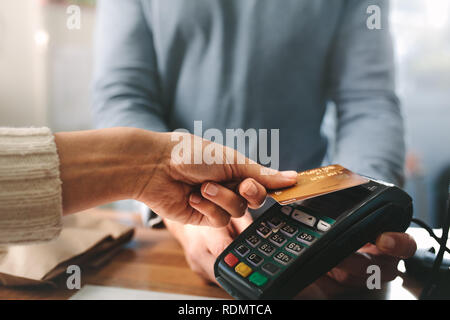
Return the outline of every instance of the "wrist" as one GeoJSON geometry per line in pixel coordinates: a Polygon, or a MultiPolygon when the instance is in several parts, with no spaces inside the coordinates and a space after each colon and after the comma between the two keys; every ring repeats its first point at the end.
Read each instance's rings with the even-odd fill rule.
{"type": "Polygon", "coordinates": [[[166,150],[170,138],[167,133],[159,133],[135,128],[121,127],[101,130],[105,135],[103,139],[105,145],[101,152],[103,159],[99,165],[105,170],[109,187],[114,190],[113,194],[116,200],[129,199],[140,200],[140,194],[145,187],[152,184],[154,176],[157,170],[165,170],[167,167],[168,159],[166,150]]]}
{"type": "Polygon", "coordinates": [[[146,187],[155,183],[155,174],[169,171],[170,153],[170,134],[155,132],[139,129],[132,129],[126,128],[123,138],[126,146],[124,152],[127,156],[123,158],[123,165],[127,167],[127,171],[125,174],[128,178],[123,190],[127,198],[142,201],[141,196],[142,192],[146,187]]]}
{"type": "Polygon", "coordinates": [[[60,174],[62,182],[63,202],[64,213],[74,212],[109,202],[125,199],[134,198],[136,191],[146,178],[146,183],[149,183],[148,172],[154,172],[154,168],[158,165],[158,157],[162,154],[162,144],[164,140],[155,133],[143,130],[131,128],[111,128],[107,129],[61,133],[54,134],[60,160],[60,174]]]}

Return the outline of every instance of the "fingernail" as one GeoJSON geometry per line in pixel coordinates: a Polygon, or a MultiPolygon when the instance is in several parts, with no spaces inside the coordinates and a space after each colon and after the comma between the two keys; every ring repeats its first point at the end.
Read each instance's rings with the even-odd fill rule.
{"type": "Polygon", "coordinates": [[[385,249],[393,249],[395,246],[395,239],[390,236],[386,235],[382,235],[380,238],[379,243],[380,246],[385,249]]]}
{"type": "Polygon", "coordinates": [[[245,183],[243,193],[248,196],[250,197],[254,197],[257,193],[258,192],[257,188],[253,182],[249,181],[245,183]]]}
{"type": "Polygon", "coordinates": [[[205,187],[204,192],[210,196],[216,196],[218,193],[218,187],[211,183],[207,183],[207,185],[205,187]]]}
{"type": "Polygon", "coordinates": [[[280,172],[282,176],[290,179],[296,179],[297,177],[297,173],[298,172],[290,170],[292,171],[282,171],[280,172]]]}
{"type": "Polygon", "coordinates": [[[191,194],[190,199],[191,202],[195,204],[199,204],[201,201],[201,197],[197,194],[191,194]]]}

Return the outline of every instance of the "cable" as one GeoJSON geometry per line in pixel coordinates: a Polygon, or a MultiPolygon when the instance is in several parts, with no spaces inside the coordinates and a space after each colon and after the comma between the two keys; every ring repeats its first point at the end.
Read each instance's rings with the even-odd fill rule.
{"type": "Polygon", "coordinates": [[[450,224],[450,197],[447,202],[447,215],[445,218],[443,226],[443,234],[440,240],[440,248],[436,258],[433,265],[432,272],[430,279],[427,285],[425,286],[420,295],[420,299],[430,299],[436,291],[438,287],[437,280],[438,282],[440,269],[442,263],[443,257],[448,239],[450,224]]]}
{"type": "MultiPolygon", "coordinates": [[[[412,218],[411,220],[414,224],[415,223],[427,231],[431,237],[437,241],[440,246],[441,244],[441,238],[437,236],[434,232],[426,223],[421,220],[416,218],[412,218]]],[[[446,245],[445,247],[445,251],[449,253],[450,253],[450,247],[449,249],[446,245]]]]}

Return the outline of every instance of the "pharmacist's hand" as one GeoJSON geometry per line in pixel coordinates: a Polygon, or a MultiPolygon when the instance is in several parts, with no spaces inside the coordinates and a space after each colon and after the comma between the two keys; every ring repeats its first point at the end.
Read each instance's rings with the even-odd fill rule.
{"type": "Polygon", "coordinates": [[[371,244],[367,244],[355,253],[343,261],[329,272],[328,276],[335,280],[342,285],[353,287],[365,287],[368,277],[367,268],[371,265],[375,265],[379,267],[381,272],[381,282],[387,282],[395,279],[398,274],[397,266],[400,259],[412,257],[417,249],[416,241],[407,233],[387,232],[380,235],[376,241],[376,245],[371,244]]]}
{"type": "Polygon", "coordinates": [[[178,223],[165,220],[166,226],[183,247],[186,259],[191,269],[206,281],[216,283],[213,267],[216,259],[222,252],[246,227],[252,223],[252,217],[247,211],[245,215],[239,218],[232,218],[230,222],[226,227],[220,228],[216,228],[187,225],[183,225],[178,223]]]}
{"type": "Polygon", "coordinates": [[[380,269],[381,277],[380,282],[385,283],[394,280],[399,273],[397,267],[400,259],[408,258],[415,254],[417,246],[415,241],[409,234],[392,232],[387,232],[380,235],[376,241],[376,245],[371,244],[367,244],[359,250],[341,262],[341,263],[300,293],[298,298],[331,298],[361,290],[367,287],[367,282],[368,278],[371,274],[366,271],[370,265],[377,265],[380,269]]]}
{"type": "MultiPolygon", "coordinates": [[[[241,217],[248,207],[258,207],[266,197],[266,188],[272,189],[286,187],[296,183],[297,174],[294,170],[281,172],[263,167],[234,150],[189,134],[167,133],[161,135],[157,143],[165,147],[161,149],[158,167],[148,175],[141,174],[136,199],[145,203],[153,210],[162,217],[185,224],[218,227],[226,226],[232,217],[241,217]],[[209,159],[210,151],[214,150],[214,157],[209,159]],[[195,162],[196,157],[201,160],[195,162]]],[[[145,166],[140,173],[145,173],[145,166]]]]}

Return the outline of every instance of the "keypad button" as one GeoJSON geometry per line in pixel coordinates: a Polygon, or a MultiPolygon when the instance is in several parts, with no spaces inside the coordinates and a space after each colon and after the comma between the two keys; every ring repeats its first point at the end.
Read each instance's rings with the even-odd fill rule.
{"type": "Polygon", "coordinates": [[[253,265],[258,266],[262,263],[264,259],[260,256],[254,253],[253,253],[248,256],[247,260],[253,264],[253,265]]]}
{"type": "Polygon", "coordinates": [[[249,266],[242,262],[240,262],[235,268],[236,273],[237,273],[243,277],[245,278],[249,276],[252,272],[253,271],[249,266]]]}
{"type": "Polygon", "coordinates": [[[322,220],[320,220],[317,225],[317,229],[324,232],[328,230],[331,226],[330,224],[322,220]]]}
{"type": "Polygon", "coordinates": [[[263,224],[260,224],[257,228],[256,232],[264,238],[266,238],[271,234],[272,230],[270,228],[263,224]]]}
{"type": "Polygon", "coordinates": [[[241,256],[245,256],[250,250],[249,248],[244,245],[241,245],[239,246],[234,250],[241,256]]]}
{"type": "Polygon", "coordinates": [[[303,249],[303,247],[298,244],[294,242],[291,242],[285,247],[286,251],[290,252],[296,255],[299,255],[303,249]]]}
{"type": "Polygon", "coordinates": [[[282,233],[290,237],[292,237],[298,230],[297,228],[287,224],[280,229],[282,233]]]}
{"type": "Polygon", "coordinates": [[[276,233],[269,237],[271,242],[278,246],[281,246],[287,241],[286,238],[278,233],[276,233]]]}
{"type": "Polygon", "coordinates": [[[281,208],[281,212],[284,214],[289,216],[292,210],[292,207],[288,206],[284,206],[281,208]]]}
{"type": "Polygon", "coordinates": [[[293,259],[292,257],[288,255],[283,252],[278,252],[274,257],[276,261],[284,265],[285,265],[289,264],[292,260],[293,259]]]}
{"type": "Polygon", "coordinates": [[[276,250],[275,247],[272,246],[266,243],[263,243],[259,248],[260,251],[267,256],[271,256],[274,252],[276,250]]]}
{"type": "Polygon", "coordinates": [[[317,220],[315,217],[308,214],[304,212],[297,209],[296,208],[293,212],[291,217],[296,220],[308,226],[313,227],[314,227],[315,224],[317,220]]]}
{"type": "Polygon", "coordinates": [[[274,216],[276,217],[272,217],[268,222],[271,227],[276,228],[280,227],[283,221],[278,217],[274,216]]]}
{"type": "Polygon", "coordinates": [[[267,263],[262,266],[262,270],[266,272],[271,275],[275,275],[280,269],[279,267],[271,263],[267,263]]]}
{"type": "Polygon", "coordinates": [[[305,232],[302,232],[298,234],[297,239],[299,241],[305,243],[309,245],[315,240],[315,237],[305,232]]]}
{"type": "Polygon", "coordinates": [[[233,267],[239,262],[238,258],[231,253],[229,253],[229,254],[225,256],[224,261],[229,267],[233,267]]]}
{"type": "Polygon", "coordinates": [[[254,272],[249,278],[249,281],[253,283],[258,286],[262,286],[267,283],[268,279],[267,277],[258,272],[254,272]]]}
{"type": "Polygon", "coordinates": [[[261,240],[255,235],[251,235],[246,238],[247,243],[249,244],[253,247],[255,247],[259,244],[261,240]]]}

